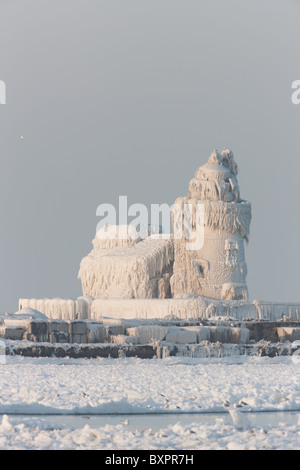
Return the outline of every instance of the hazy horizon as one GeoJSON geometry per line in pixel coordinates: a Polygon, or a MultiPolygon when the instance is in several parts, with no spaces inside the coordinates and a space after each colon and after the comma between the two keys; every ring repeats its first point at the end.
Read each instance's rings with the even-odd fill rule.
{"type": "Polygon", "coordinates": [[[179,0],[126,1],[114,0],[0,0],[0,79],[6,83],[6,105],[0,104],[0,260],[0,312],[16,312],[19,298],[76,297],[82,294],[77,277],[80,261],[91,249],[97,223],[96,208],[103,203],[117,204],[120,195],[128,195],[128,204],[173,203],[177,197],[187,195],[189,182],[199,165],[204,164],[214,149],[231,148],[239,168],[238,180],[242,198],[252,202],[252,216],[249,243],[246,247],[250,299],[300,302],[300,264],[299,177],[300,169],[299,146],[300,105],[291,103],[292,81],[300,79],[299,24],[300,5],[295,1],[263,0],[250,2],[211,0],[183,2],[179,0]]]}

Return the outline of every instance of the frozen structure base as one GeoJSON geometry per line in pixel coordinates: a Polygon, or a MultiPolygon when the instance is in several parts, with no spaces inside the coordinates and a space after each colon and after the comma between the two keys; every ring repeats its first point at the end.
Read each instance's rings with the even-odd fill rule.
{"type": "Polygon", "coordinates": [[[37,310],[51,319],[73,320],[77,319],[82,320],[92,319],[101,321],[105,316],[114,319],[131,319],[166,320],[171,319],[198,320],[216,318],[229,318],[237,320],[263,320],[276,321],[285,319],[300,320],[300,303],[279,303],[254,300],[253,302],[240,300],[232,301],[219,301],[198,296],[187,296],[181,298],[163,299],[112,299],[84,297],[80,297],[76,300],[70,299],[19,299],[19,310],[30,308],[37,310]]]}
{"type": "Polygon", "coordinates": [[[4,347],[6,356],[17,355],[33,357],[50,357],[91,358],[108,357],[112,358],[127,357],[137,357],[143,359],[166,358],[170,356],[180,356],[210,358],[220,358],[240,355],[257,356],[291,356],[298,353],[300,338],[300,321],[285,320],[281,321],[272,321],[251,320],[239,321],[224,317],[218,317],[200,320],[166,319],[118,319],[103,317],[99,320],[73,320],[51,319],[35,310],[27,307],[11,315],[0,315],[0,333],[2,352],[4,347]]]}

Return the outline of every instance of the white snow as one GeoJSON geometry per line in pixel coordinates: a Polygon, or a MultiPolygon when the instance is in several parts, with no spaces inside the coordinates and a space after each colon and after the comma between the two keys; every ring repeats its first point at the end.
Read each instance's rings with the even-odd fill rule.
{"type": "Polygon", "coordinates": [[[45,419],[23,419],[21,424],[18,420],[4,415],[0,427],[0,449],[51,450],[86,450],[90,449],[99,450],[140,450],[144,449],[171,450],[260,450],[264,449],[293,450],[300,450],[299,439],[300,428],[299,424],[287,425],[280,423],[275,427],[269,426],[240,426],[240,423],[226,424],[223,419],[216,419],[215,424],[205,424],[193,423],[192,417],[190,425],[184,425],[179,422],[154,432],[151,428],[128,430],[127,424],[109,425],[94,427],[87,424],[81,429],[52,423],[51,418],[45,419]]]}
{"type": "Polygon", "coordinates": [[[18,319],[47,319],[47,316],[39,311],[32,308],[24,308],[14,313],[16,314],[18,319]]]}
{"type": "Polygon", "coordinates": [[[171,412],[169,411],[184,412],[224,411],[224,403],[237,404],[241,401],[245,402],[244,410],[300,410],[300,366],[292,362],[291,357],[268,358],[243,356],[220,359],[170,358],[162,360],[148,360],[124,358],[116,359],[65,359],[8,357],[5,365],[0,365],[0,413],[18,412],[27,413],[39,413],[45,411],[53,413],[136,413],[171,412]],[[165,407],[165,397],[169,403],[165,407]]]}
{"type": "Polygon", "coordinates": [[[4,417],[0,429],[0,448],[123,448],[127,449],[152,448],[269,448],[299,447],[300,425],[271,426],[266,433],[258,427],[249,427],[241,411],[300,410],[300,366],[288,357],[273,358],[247,357],[215,359],[170,358],[165,360],[113,359],[101,359],[85,360],[6,357],[6,364],[0,365],[0,413],[49,414],[87,414],[178,413],[178,424],[154,433],[148,430],[131,432],[123,425],[114,426],[109,425],[95,429],[87,425],[83,429],[61,428],[50,424],[51,417],[34,425],[30,418],[25,424],[15,417],[4,417]],[[230,411],[233,424],[222,424],[222,420],[215,424],[193,424],[194,413],[230,411]],[[180,424],[180,413],[191,413],[190,425],[180,424]]]}

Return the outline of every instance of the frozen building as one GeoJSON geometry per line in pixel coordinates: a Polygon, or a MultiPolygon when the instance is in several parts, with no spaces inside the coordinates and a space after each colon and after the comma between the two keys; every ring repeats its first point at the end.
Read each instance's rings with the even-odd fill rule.
{"type": "Polygon", "coordinates": [[[82,285],[83,294],[91,296],[95,298],[140,299],[158,298],[162,299],[170,297],[170,277],[172,273],[173,261],[173,241],[169,239],[164,239],[159,235],[153,235],[143,240],[130,237],[130,226],[109,226],[105,234],[104,228],[101,233],[97,233],[93,243],[93,250],[81,261],[79,275],[82,285]]]}
{"type": "Polygon", "coordinates": [[[221,154],[215,151],[210,157],[208,163],[198,168],[195,176],[189,184],[189,196],[176,199],[173,218],[174,236],[167,240],[157,236],[151,236],[144,240],[130,238],[128,226],[107,227],[107,233],[103,232],[95,235],[92,252],[81,261],[79,274],[82,284],[83,294],[99,298],[127,298],[132,299],[167,298],[171,296],[170,287],[170,275],[172,296],[175,297],[183,293],[194,294],[214,299],[231,300],[247,300],[248,296],[246,281],[247,269],[244,252],[244,240],[248,238],[251,215],[251,204],[241,199],[238,184],[236,178],[238,170],[231,151],[225,149],[221,154]],[[202,237],[201,246],[190,244],[190,238],[202,237]],[[197,219],[197,208],[199,208],[199,218],[197,219]]]}

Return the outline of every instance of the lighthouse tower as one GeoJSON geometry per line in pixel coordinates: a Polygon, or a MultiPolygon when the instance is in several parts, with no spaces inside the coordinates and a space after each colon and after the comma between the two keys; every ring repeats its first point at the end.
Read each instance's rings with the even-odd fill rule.
{"type": "Polygon", "coordinates": [[[244,241],[248,239],[251,216],[251,206],[249,202],[241,199],[237,178],[238,168],[231,150],[225,149],[221,153],[214,151],[206,164],[198,168],[194,178],[190,181],[188,197],[179,197],[175,202],[173,218],[174,238],[174,263],[171,284],[172,295],[176,297],[183,293],[195,294],[210,298],[224,300],[248,300],[248,291],[246,282],[247,270],[244,249],[244,241]],[[198,237],[198,243],[190,243],[198,237]]]}

